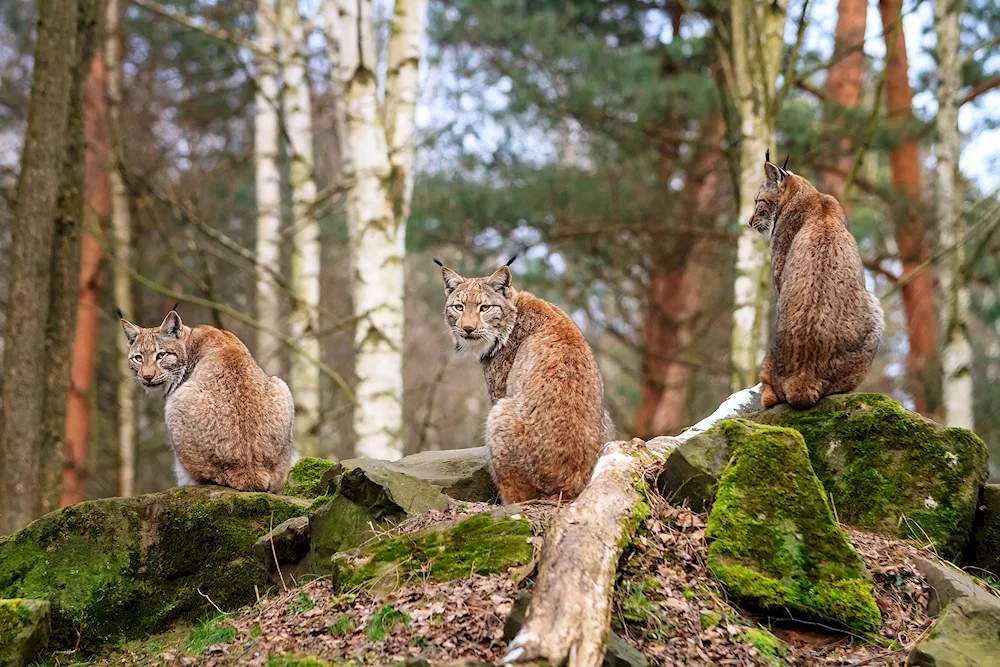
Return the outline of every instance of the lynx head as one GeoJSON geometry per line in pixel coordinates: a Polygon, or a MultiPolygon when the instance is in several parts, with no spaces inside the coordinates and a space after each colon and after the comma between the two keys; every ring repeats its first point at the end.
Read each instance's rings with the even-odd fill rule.
{"type": "Polygon", "coordinates": [[[764,166],[765,180],[755,195],[755,208],[748,224],[763,235],[768,236],[772,235],[778,217],[781,197],[784,193],[789,180],[793,176],[792,172],[785,170],[788,160],[786,156],[785,165],[780,167],[770,162],[768,150],[764,166]]]}
{"type": "Polygon", "coordinates": [[[138,383],[148,392],[152,394],[168,393],[183,379],[187,364],[187,353],[186,344],[191,331],[190,327],[184,326],[176,310],[171,310],[157,328],[142,328],[123,318],[119,312],[122,327],[128,342],[128,364],[138,383]]]}
{"type": "Polygon", "coordinates": [[[466,278],[434,260],[440,266],[445,287],[446,301],[444,314],[457,351],[471,351],[481,359],[490,357],[507,342],[516,322],[517,311],[515,304],[517,293],[512,286],[512,276],[509,266],[516,256],[489,277],[481,278],[466,278]]]}

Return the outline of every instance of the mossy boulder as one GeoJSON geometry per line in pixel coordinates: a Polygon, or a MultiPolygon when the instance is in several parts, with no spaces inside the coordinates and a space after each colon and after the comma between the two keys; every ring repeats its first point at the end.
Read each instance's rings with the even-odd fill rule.
{"type": "Polygon", "coordinates": [[[1000,577],[1000,485],[994,484],[990,484],[982,486],[970,540],[963,561],[965,565],[972,566],[992,573],[995,577],[1000,577]]]}
{"type": "Polygon", "coordinates": [[[314,457],[302,457],[291,468],[287,482],[283,490],[284,495],[305,499],[314,499],[327,493],[324,482],[324,478],[329,478],[328,474],[332,469],[336,472],[338,464],[328,460],[314,457]]]}
{"type": "Polygon", "coordinates": [[[1000,664],[1000,606],[965,596],[948,605],[935,624],[927,638],[912,649],[907,662],[910,667],[994,667],[1000,664]]]}
{"type": "Polygon", "coordinates": [[[756,422],[793,428],[804,436],[814,470],[835,503],[839,519],[848,524],[900,536],[933,541],[941,555],[949,559],[962,558],[972,525],[979,489],[987,475],[987,450],[982,440],[966,429],[946,428],[907,410],[894,400],[883,395],[866,393],[829,396],[812,409],[799,411],[783,404],[748,417],[756,422]]]}
{"type": "Polygon", "coordinates": [[[723,473],[705,531],[709,540],[708,569],[732,596],[752,606],[787,615],[788,611],[866,633],[875,632],[882,622],[862,562],[835,521],[822,486],[814,473],[801,434],[791,429],[759,425],[740,419],[721,421],[711,430],[727,438],[733,456],[723,473]]]}
{"type": "Polygon", "coordinates": [[[489,455],[485,447],[420,452],[393,462],[368,459],[347,459],[342,462],[345,469],[360,468],[395,472],[426,481],[451,498],[462,501],[495,502],[500,495],[491,475],[489,455]]]}
{"type": "Polygon", "coordinates": [[[510,568],[527,564],[532,560],[534,552],[532,524],[523,516],[500,509],[492,513],[482,513],[452,524],[438,525],[429,530],[373,541],[354,551],[335,555],[331,561],[334,581],[338,589],[345,592],[360,589],[386,593],[416,578],[431,578],[437,581],[448,581],[472,574],[486,575],[505,571],[510,568]]]}
{"type": "Polygon", "coordinates": [[[48,644],[51,620],[51,607],[48,601],[24,599],[0,599],[0,665],[7,667],[20,667],[34,662],[40,659],[48,644]]]}
{"type": "Polygon", "coordinates": [[[683,441],[672,448],[668,455],[657,481],[658,490],[662,496],[675,503],[685,503],[697,512],[705,511],[711,504],[714,498],[719,476],[729,461],[731,449],[725,436],[719,431],[712,429],[683,441]]]}
{"type": "Polygon", "coordinates": [[[44,599],[52,604],[52,650],[74,648],[81,627],[80,647],[86,651],[106,642],[148,636],[176,620],[204,613],[208,604],[205,595],[222,609],[234,609],[255,599],[254,585],[266,586],[266,575],[252,555],[252,546],[269,528],[305,511],[305,501],[262,493],[244,493],[220,487],[181,487],[166,492],[127,498],[113,498],[80,503],[43,516],[0,545],[0,597],[44,599]]]}

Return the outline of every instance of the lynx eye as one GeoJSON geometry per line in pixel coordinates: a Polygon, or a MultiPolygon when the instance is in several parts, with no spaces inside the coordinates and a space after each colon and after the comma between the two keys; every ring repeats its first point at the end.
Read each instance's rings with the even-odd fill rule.
{"type": "Polygon", "coordinates": [[[143,359],[143,357],[141,354],[137,354],[132,357],[132,359],[137,363],[142,363],[143,359]]]}
{"type": "Polygon", "coordinates": [[[164,358],[167,354],[167,352],[161,351],[156,353],[156,360],[160,360],[164,358]]]}
{"type": "Polygon", "coordinates": [[[479,312],[485,312],[490,309],[494,307],[493,305],[489,304],[485,304],[480,306],[479,310],[481,311],[479,312]]]}
{"type": "Polygon", "coordinates": [[[453,304],[452,306],[456,311],[461,312],[464,310],[464,306],[461,304],[453,304]]]}

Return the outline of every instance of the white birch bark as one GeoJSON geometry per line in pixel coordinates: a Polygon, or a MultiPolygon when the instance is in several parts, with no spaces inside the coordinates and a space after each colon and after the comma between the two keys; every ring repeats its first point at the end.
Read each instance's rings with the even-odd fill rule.
{"type": "MultiPolygon", "coordinates": [[[[262,52],[269,55],[257,56],[257,91],[255,97],[255,140],[254,147],[257,224],[256,255],[258,270],[256,281],[256,295],[257,317],[261,324],[274,331],[281,331],[285,328],[280,314],[280,287],[274,282],[272,271],[280,272],[282,239],[281,234],[281,186],[278,162],[280,141],[279,127],[278,56],[278,42],[276,30],[277,0],[259,0],[256,14],[257,44],[262,52]]],[[[280,341],[268,333],[258,331],[256,360],[270,376],[280,372],[280,341]]]]}
{"type": "Polygon", "coordinates": [[[310,90],[307,65],[308,56],[302,20],[296,0],[280,0],[279,16],[282,38],[281,60],[285,88],[282,103],[289,146],[289,181],[292,199],[292,286],[294,293],[289,327],[291,337],[299,343],[305,353],[293,356],[290,383],[296,406],[295,431],[297,450],[303,456],[318,456],[321,420],[320,405],[320,369],[311,360],[320,358],[318,310],[319,305],[321,252],[319,226],[315,213],[317,192],[314,176],[314,156],[310,90]]]}
{"type": "Polygon", "coordinates": [[[936,204],[942,248],[955,247],[945,257],[939,272],[944,306],[943,394],[946,424],[974,429],[973,406],[972,351],[967,332],[969,305],[969,293],[963,277],[964,251],[960,240],[964,235],[963,222],[960,213],[960,197],[956,184],[960,146],[957,93],[961,83],[961,62],[959,58],[960,18],[961,0],[935,0],[935,30],[937,38],[937,89],[938,111],[936,121],[937,141],[935,145],[937,190],[936,204]]]}
{"type": "MultiPolygon", "coordinates": [[[[106,36],[104,48],[106,75],[105,81],[108,115],[113,148],[111,162],[108,167],[112,199],[110,248],[115,260],[112,265],[112,284],[113,297],[117,307],[130,316],[135,316],[129,272],[131,265],[131,221],[128,195],[121,171],[124,146],[120,117],[122,94],[121,80],[122,68],[119,0],[108,0],[106,7],[106,36]]],[[[119,460],[118,493],[122,498],[135,494],[135,468],[136,432],[134,382],[125,362],[128,355],[128,345],[124,336],[115,336],[116,346],[119,356],[117,389],[119,460]]]]}
{"type": "Polygon", "coordinates": [[[401,458],[403,449],[402,372],[405,227],[412,187],[412,167],[415,148],[413,116],[418,86],[417,76],[426,8],[425,0],[397,0],[391,33],[386,91],[386,125],[381,122],[378,105],[377,72],[370,0],[340,0],[338,21],[340,89],[343,93],[346,131],[345,152],[352,178],[347,197],[352,263],[352,293],[357,324],[355,338],[355,368],[358,405],[354,417],[357,455],[392,460],[401,458]]]}
{"type": "Polygon", "coordinates": [[[769,270],[765,239],[746,224],[754,210],[754,196],[763,180],[763,164],[766,150],[775,150],[775,111],[772,107],[784,44],[783,34],[787,10],[787,0],[759,3],[748,0],[733,0],[731,11],[732,59],[735,90],[734,94],[741,117],[738,220],[741,229],[738,241],[731,343],[732,384],[734,388],[756,384],[759,365],[765,353],[768,334],[767,317],[769,270]]]}

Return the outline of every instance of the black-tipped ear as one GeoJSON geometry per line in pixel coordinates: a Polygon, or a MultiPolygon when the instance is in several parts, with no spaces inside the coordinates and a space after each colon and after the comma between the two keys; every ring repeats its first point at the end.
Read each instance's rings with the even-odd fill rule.
{"type": "Polygon", "coordinates": [[[505,265],[490,276],[487,280],[487,284],[495,291],[507,298],[512,281],[512,274],[509,266],[505,265]]]}
{"type": "Polygon", "coordinates": [[[133,324],[121,316],[121,311],[116,308],[120,318],[120,322],[127,339],[128,344],[132,345],[136,339],[141,328],[133,324]]]}
{"type": "Polygon", "coordinates": [[[179,302],[175,302],[175,303],[171,309],[172,311],[176,311],[177,310],[179,306],[179,302]]]}
{"type": "Polygon", "coordinates": [[[765,156],[765,162],[770,162],[769,151],[769,149],[766,149],[765,156]]]}
{"type": "Polygon", "coordinates": [[[782,183],[785,177],[785,176],[779,167],[770,162],[766,162],[764,167],[766,184],[776,187],[782,183]]]}
{"type": "Polygon", "coordinates": [[[452,294],[458,286],[465,282],[466,278],[449,268],[440,264],[442,277],[445,287],[446,296],[452,294]]]}
{"type": "Polygon", "coordinates": [[[506,262],[505,266],[509,266],[517,259],[518,255],[519,254],[514,254],[514,255],[510,257],[510,259],[506,262]]]}
{"type": "Polygon", "coordinates": [[[176,310],[171,310],[164,319],[160,326],[160,330],[163,335],[179,338],[183,327],[182,321],[176,310]]]}
{"type": "Polygon", "coordinates": [[[433,262],[438,266],[440,267],[444,267],[443,263],[436,258],[432,258],[433,262]]]}
{"type": "Polygon", "coordinates": [[[786,154],[786,158],[781,168],[782,171],[787,173],[787,166],[789,158],[788,154],[787,156],[786,154]]]}
{"type": "Polygon", "coordinates": [[[116,306],[115,310],[117,315],[119,318],[120,319],[124,319],[121,309],[116,306]]]}

